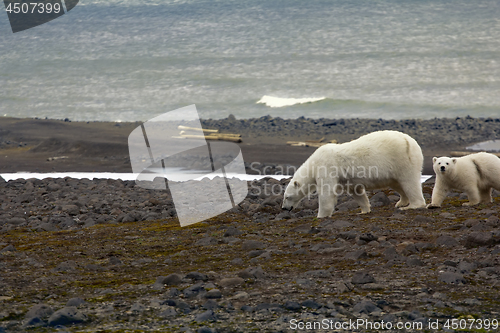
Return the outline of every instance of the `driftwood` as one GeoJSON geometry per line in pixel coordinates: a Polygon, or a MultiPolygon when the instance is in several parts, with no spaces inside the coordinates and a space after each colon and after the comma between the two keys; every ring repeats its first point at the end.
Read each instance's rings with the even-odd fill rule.
{"type": "Polygon", "coordinates": [[[318,147],[322,146],[326,144],[333,143],[337,143],[337,140],[332,140],[328,142],[321,142],[325,139],[323,138],[319,140],[294,141],[287,141],[287,145],[295,146],[314,147],[318,147]]]}
{"type": "Polygon", "coordinates": [[[219,133],[217,134],[199,135],[181,134],[181,136],[175,138],[196,139],[217,140],[227,141],[238,142],[242,142],[241,136],[236,134],[237,135],[233,135],[221,134],[219,133]]]}
{"type": "MultiPolygon", "coordinates": [[[[476,153],[480,152],[481,151],[452,151],[451,153],[450,151],[450,156],[453,157],[461,157],[476,153]]],[[[498,157],[500,157],[500,153],[491,152],[487,152],[494,155],[498,157]]]]}
{"type": "Polygon", "coordinates": [[[191,127],[180,125],[179,124],[178,129],[183,130],[187,130],[199,132],[201,131],[205,133],[218,133],[218,130],[216,129],[204,129],[191,127]]]}
{"type": "Polygon", "coordinates": [[[179,125],[177,129],[180,129],[180,135],[173,138],[196,139],[216,140],[237,142],[242,142],[241,134],[228,133],[219,133],[217,129],[203,129],[190,127],[179,125]],[[201,132],[205,134],[196,134],[201,132]],[[188,132],[191,131],[192,133],[188,132]]]}

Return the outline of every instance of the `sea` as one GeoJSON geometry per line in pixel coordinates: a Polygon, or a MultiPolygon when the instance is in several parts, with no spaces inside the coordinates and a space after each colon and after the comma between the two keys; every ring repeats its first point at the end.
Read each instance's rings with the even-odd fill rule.
{"type": "Polygon", "coordinates": [[[274,117],[421,119],[449,117],[500,117],[500,2],[495,0],[148,0],[80,0],[76,7],[56,20],[13,34],[2,3],[0,13],[0,116],[31,118],[69,119],[75,121],[144,121],[163,113],[195,103],[201,118],[223,119],[231,114],[240,119],[270,115],[274,117]]]}

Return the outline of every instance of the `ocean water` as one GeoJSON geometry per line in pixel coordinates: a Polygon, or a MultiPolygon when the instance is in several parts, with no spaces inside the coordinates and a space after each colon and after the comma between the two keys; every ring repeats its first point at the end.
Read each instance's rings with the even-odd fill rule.
{"type": "Polygon", "coordinates": [[[135,121],[146,120],[165,112],[195,103],[202,118],[222,118],[232,114],[239,118],[261,117],[268,114],[285,118],[299,117],[422,118],[469,116],[478,117],[500,117],[500,3],[496,0],[372,0],[272,0],[81,0],[72,11],[49,23],[15,34],[10,29],[6,13],[0,10],[0,116],[66,118],[77,120],[135,121]]]}

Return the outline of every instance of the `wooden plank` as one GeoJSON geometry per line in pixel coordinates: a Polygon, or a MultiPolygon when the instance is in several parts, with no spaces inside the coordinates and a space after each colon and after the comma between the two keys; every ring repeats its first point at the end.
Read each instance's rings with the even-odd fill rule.
{"type": "Polygon", "coordinates": [[[200,132],[201,131],[205,133],[218,133],[218,130],[214,129],[204,129],[196,128],[180,125],[179,124],[178,129],[183,130],[188,130],[200,132]]]}

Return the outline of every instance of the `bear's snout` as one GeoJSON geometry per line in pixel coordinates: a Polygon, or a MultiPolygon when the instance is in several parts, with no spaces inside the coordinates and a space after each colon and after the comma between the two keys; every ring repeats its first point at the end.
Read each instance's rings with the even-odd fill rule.
{"type": "Polygon", "coordinates": [[[446,169],[445,166],[441,166],[440,169],[443,173],[446,169]]]}

